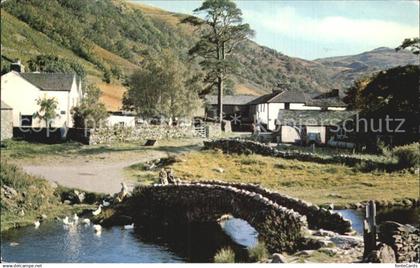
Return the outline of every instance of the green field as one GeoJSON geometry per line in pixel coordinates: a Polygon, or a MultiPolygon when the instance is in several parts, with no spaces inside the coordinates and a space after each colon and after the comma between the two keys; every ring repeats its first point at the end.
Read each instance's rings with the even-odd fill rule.
{"type": "MultiPolygon", "coordinates": [[[[177,176],[190,180],[221,179],[220,180],[235,182],[256,183],[273,190],[311,202],[319,205],[332,203],[341,206],[369,200],[393,201],[403,198],[419,198],[419,183],[418,176],[407,171],[388,173],[377,171],[368,173],[359,171],[354,168],[336,164],[321,164],[254,155],[247,156],[243,155],[228,155],[215,151],[199,151],[180,156],[179,161],[172,166],[177,176]],[[223,169],[223,174],[216,169],[223,169]]],[[[140,167],[132,166],[128,170],[131,177],[142,183],[157,182],[158,172],[145,171],[140,167]]]]}

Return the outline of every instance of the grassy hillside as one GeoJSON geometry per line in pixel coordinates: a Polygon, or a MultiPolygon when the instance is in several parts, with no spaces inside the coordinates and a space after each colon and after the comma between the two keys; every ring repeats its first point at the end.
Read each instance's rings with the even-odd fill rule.
{"type": "MultiPolygon", "coordinates": [[[[74,60],[82,65],[85,69],[87,73],[87,81],[98,84],[104,93],[102,100],[107,106],[108,110],[118,110],[121,105],[121,101],[122,95],[125,90],[120,81],[115,81],[111,84],[102,83],[101,78],[104,72],[89,61],[82,58],[69,49],[62,46],[44,34],[35,30],[6,11],[1,9],[1,43],[2,47],[1,51],[2,55],[10,59],[20,59],[24,64],[32,57],[36,55],[47,54],[59,55],[61,57],[74,60]]],[[[120,67],[129,66],[136,69],[136,66],[112,53],[108,52],[100,47],[96,47],[97,53],[105,58],[111,63],[117,62],[120,67]]],[[[9,61],[2,58],[2,65],[9,61]]]]}
{"type": "MultiPolygon", "coordinates": [[[[41,54],[51,54],[73,59],[84,66],[88,72],[87,81],[98,84],[104,93],[103,100],[109,110],[118,110],[121,105],[121,97],[124,91],[123,80],[137,68],[141,68],[144,56],[151,53],[158,53],[164,48],[169,48],[175,51],[181,58],[186,59],[188,49],[192,47],[197,38],[195,31],[191,26],[179,23],[185,15],[173,13],[145,5],[117,0],[72,0],[26,1],[24,5],[16,0],[9,0],[2,4],[1,15],[2,26],[1,35],[2,55],[12,59],[21,59],[24,63],[33,56],[41,54]],[[120,80],[114,77],[110,84],[102,83],[103,72],[118,68],[124,74],[120,80]]],[[[261,94],[270,91],[279,82],[288,84],[292,88],[308,92],[323,91],[342,86],[347,78],[337,74],[347,68],[320,61],[310,61],[289,57],[272,49],[261,46],[250,40],[241,45],[235,57],[241,63],[237,74],[233,77],[236,93],[243,94],[261,94]]],[[[6,62],[2,57],[2,65],[6,62]]]]}

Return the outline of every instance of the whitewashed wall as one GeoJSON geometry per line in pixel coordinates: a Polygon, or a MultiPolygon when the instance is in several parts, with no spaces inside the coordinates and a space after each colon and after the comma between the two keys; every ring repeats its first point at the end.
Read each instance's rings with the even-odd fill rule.
{"type": "Polygon", "coordinates": [[[321,110],[321,107],[315,106],[307,106],[303,103],[290,103],[290,110],[321,110]]]}
{"type": "MultiPolygon", "coordinates": [[[[24,79],[17,72],[9,72],[1,77],[1,100],[2,100],[13,108],[13,126],[18,128],[21,124],[21,115],[33,115],[39,110],[39,106],[37,104],[37,99],[41,97],[54,98],[58,101],[57,116],[52,123],[52,127],[61,127],[66,126],[71,127],[73,126],[73,122],[71,114],[71,109],[80,103],[82,96],[80,84],[77,85],[75,77],[73,79],[73,84],[70,92],[68,91],[43,91],[24,79]]],[[[45,122],[41,121],[37,118],[33,118],[32,123],[32,127],[45,127],[45,122]]]]}
{"type": "Polygon", "coordinates": [[[284,143],[296,143],[301,141],[300,135],[298,130],[290,126],[282,126],[281,129],[281,142],[284,143]]]}
{"type": "Polygon", "coordinates": [[[107,126],[111,127],[116,125],[120,126],[123,124],[124,127],[135,127],[135,116],[131,116],[115,115],[110,115],[107,120],[107,126]]]}
{"type": "Polygon", "coordinates": [[[7,104],[13,108],[13,126],[15,127],[20,126],[20,115],[30,115],[34,114],[37,110],[36,100],[40,95],[40,90],[32,84],[21,78],[18,74],[13,72],[9,72],[1,77],[1,99],[7,104]]]}

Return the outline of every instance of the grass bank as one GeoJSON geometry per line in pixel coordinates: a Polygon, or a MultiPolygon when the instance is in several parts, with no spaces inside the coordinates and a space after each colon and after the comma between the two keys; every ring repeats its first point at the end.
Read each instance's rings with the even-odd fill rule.
{"type": "MultiPolygon", "coordinates": [[[[419,198],[419,180],[417,175],[405,171],[389,173],[377,171],[366,173],[361,172],[354,168],[336,164],[322,164],[255,155],[231,155],[212,150],[195,152],[180,156],[180,161],[176,162],[172,167],[176,175],[182,178],[194,180],[198,179],[219,179],[234,182],[257,183],[263,186],[319,205],[331,203],[342,206],[372,199],[384,201],[392,201],[403,198],[419,198]]],[[[158,171],[145,171],[141,169],[135,170],[136,166],[132,166],[130,171],[139,183],[149,183],[158,178],[158,171]]]]}
{"type": "Polygon", "coordinates": [[[20,227],[33,224],[35,220],[40,219],[43,214],[47,216],[47,219],[54,219],[54,217],[61,217],[64,215],[71,215],[93,206],[89,205],[66,205],[61,202],[61,195],[63,191],[67,191],[67,189],[54,185],[45,180],[24,173],[21,169],[14,165],[2,160],[0,172],[1,188],[1,230],[2,232],[8,229],[20,227]]]}
{"type": "Polygon", "coordinates": [[[85,145],[75,142],[69,142],[57,144],[48,144],[38,143],[16,140],[8,140],[4,142],[0,152],[3,159],[13,159],[14,162],[19,161],[35,163],[66,161],[73,159],[77,159],[92,160],[97,159],[101,160],[106,158],[111,160],[124,159],[129,159],[141,155],[145,155],[152,151],[160,151],[170,153],[182,152],[183,150],[187,151],[193,147],[201,145],[202,139],[177,139],[159,140],[156,146],[150,147],[144,146],[144,143],[115,143],[111,145],[104,144],[98,145],[85,145]]]}

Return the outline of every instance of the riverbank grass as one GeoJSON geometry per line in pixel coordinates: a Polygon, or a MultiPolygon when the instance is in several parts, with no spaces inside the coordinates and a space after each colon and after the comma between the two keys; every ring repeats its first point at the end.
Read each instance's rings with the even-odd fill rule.
{"type": "Polygon", "coordinates": [[[333,203],[342,206],[368,200],[393,201],[408,198],[419,198],[419,184],[418,175],[405,171],[389,173],[378,171],[374,171],[367,173],[358,171],[357,169],[337,164],[322,164],[255,155],[248,155],[224,154],[220,151],[209,150],[184,154],[172,167],[178,177],[190,180],[199,180],[218,179],[230,182],[257,183],[264,187],[320,205],[333,203]]]}
{"type": "Polygon", "coordinates": [[[252,247],[248,249],[249,260],[252,262],[262,262],[267,260],[269,256],[269,253],[264,243],[262,242],[258,242],[257,244],[252,247]]]}
{"type": "Polygon", "coordinates": [[[24,173],[21,169],[14,165],[2,160],[0,172],[1,188],[1,230],[2,232],[8,229],[13,228],[20,227],[33,224],[37,220],[41,219],[42,215],[46,216],[48,220],[67,215],[71,215],[92,207],[91,205],[76,205],[70,206],[61,202],[61,193],[65,188],[58,187],[51,184],[45,180],[24,173]]]}
{"type": "Polygon", "coordinates": [[[217,263],[234,263],[235,261],[235,254],[233,250],[229,248],[222,248],[215,254],[214,258],[214,262],[217,263]]]}

